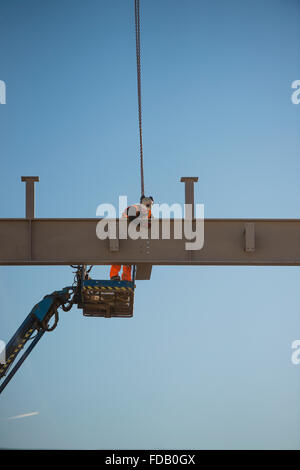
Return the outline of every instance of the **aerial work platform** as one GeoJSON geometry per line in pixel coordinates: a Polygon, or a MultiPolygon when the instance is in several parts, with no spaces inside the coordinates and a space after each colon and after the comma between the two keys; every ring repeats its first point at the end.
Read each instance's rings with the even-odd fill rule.
{"type": "Polygon", "coordinates": [[[104,317],[108,318],[115,317],[122,317],[127,318],[133,316],[134,292],[134,282],[128,281],[100,280],[93,280],[83,280],[81,288],[80,297],[78,300],[78,308],[83,309],[83,315],[91,317],[104,317]]]}

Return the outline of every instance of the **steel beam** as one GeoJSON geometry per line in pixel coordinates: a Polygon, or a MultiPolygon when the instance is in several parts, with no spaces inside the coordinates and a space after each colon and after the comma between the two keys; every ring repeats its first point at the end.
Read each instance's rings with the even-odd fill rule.
{"type": "MultiPolygon", "coordinates": [[[[294,265],[300,265],[300,219],[204,219],[204,247],[199,251],[185,249],[186,239],[175,239],[173,233],[174,218],[171,222],[171,239],[130,240],[99,240],[96,235],[96,226],[100,219],[48,219],[0,219],[0,265],[59,265],[82,264],[105,265],[112,264],[140,264],[140,275],[145,276],[151,265],[294,265]]],[[[179,220],[183,224],[185,220],[179,220]]]]}
{"type": "Polygon", "coordinates": [[[26,183],[26,218],[31,219],[35,217],[34,213],[35,209],[35,193],[34,189],[35,189],[34,183],[39,181],[39,177],[37,176],[21,176],[21,181],[26,183]]]}
{"type": "Polygon", "coordinates": [[[194,219],[195,214],[194,213],[194,183],[198,181],[198,177],[181,177],[180,181],[185,183],[185,205],[190,205],[191,209],[190,218],[194,219]]]}
{"type": "Polygon", "coordinates": [[[149,280],[151,277],[152,268],[152,264],[148,263],[139,263],[137,265],[136,280],[149,280]]]}

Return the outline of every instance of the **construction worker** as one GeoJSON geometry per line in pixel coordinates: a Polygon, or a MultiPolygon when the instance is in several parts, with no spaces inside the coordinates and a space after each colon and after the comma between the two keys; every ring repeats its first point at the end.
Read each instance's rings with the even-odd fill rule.
{"type": "MultiPolygon", "coordinates": [[[[140,217],[141,219],[147,218],[148,220],[152,216],[151,212],[151,208],[153,203],[153,199],[152,196],[147,197],[143,194],[140,199],[140,204],[132,205],[126,208],[126,209],[122,215],[123,218],[127,218],[129,222],[130,222],[140,217]]],[[[112,265],[110,271],[110,280],[120,280],[119,273],[121,269],[121,265],[112,265]]],[[[131,281],[131,265],[123,265],[122,280],[131,281]]]]}

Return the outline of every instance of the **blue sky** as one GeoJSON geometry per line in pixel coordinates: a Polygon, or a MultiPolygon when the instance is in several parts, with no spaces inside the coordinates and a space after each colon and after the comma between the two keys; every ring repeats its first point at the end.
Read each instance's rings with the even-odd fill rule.
{"type": "MultiPolygon", "coordinates": [[[[299,267],[213,267],[154,267],[151,281],[138,281],[133,319],[85,319],[77,308],[61,314],[58,329],[44,337],[0,398],[0,447],[29,448],[107,449],[146,448],[163,449],[300,448],[300,367],[291,363],[291,342],[300,338],[299,267]],[[40,413],[11,421],[6,418],[35,411],[40,413]]],[[[299,158],[300,138],[300,105],[291,104],[292,82],[300,78],[299,48],[300,32],[300,3],[295,0],[209,1],[141,0],[142,91],[146,193],[154,195],[155,202],[184,203],[184,187],[179,181],[181,176],[199,176],[195,191],[196,201],[204,204],[206,218],[300,218],[299,158]]],[[[97,205],[103,202],[117,204],[119,195],[127,195],[129,201],[136,202],[139,196],[139,175],[134,17],[134,0],[53,0],[49,2],[4,0],[0,2],[1,78],[7,85],[7,105],[0,105],[1,155],[0,217],[25,217],[25,188],[20,175],[40,175],[36,188],[36,217],[95,217],[97,205]]],[[[0,338],[7,341],[37,301],[48,293],[70,284],[73,275],[69,267],[0,267],[0,338]]],[[[107,279],[108,267],[95,267],[92,276],[107,279]]]]}

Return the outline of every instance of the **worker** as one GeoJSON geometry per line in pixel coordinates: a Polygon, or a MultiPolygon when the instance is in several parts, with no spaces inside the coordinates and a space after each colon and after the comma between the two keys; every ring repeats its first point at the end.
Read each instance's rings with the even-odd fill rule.
{"type": "MultiPolygon", "coordinates": [[[[153,200],[152,196],[147,197],[143,194],[140,199],[140,204],[130,205],[132,206],[127,207],[122,215],[122,218],[127,218],[129,222],[131,222],[136,219],[140,217],[142,219],[147,218],[148,220],[152,216],[151,212],[151,208],[154,201],[153,200]]],[[[121,265],[112,265],[110,271],[110,279],[120,281],[119,273],[121,269],[121,265]]],[[[131,265],[123,265],[122,280],[131,281],[131,265]]]]}

